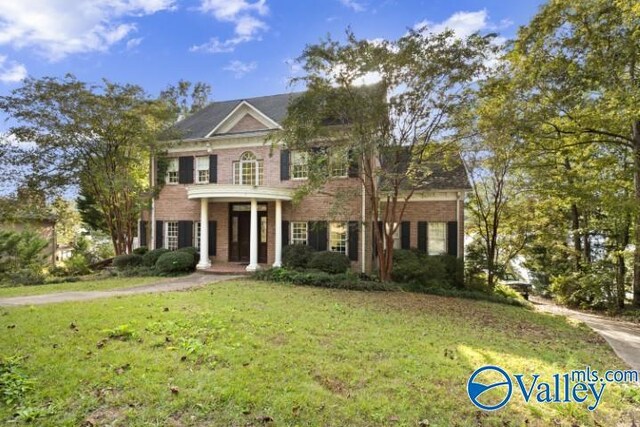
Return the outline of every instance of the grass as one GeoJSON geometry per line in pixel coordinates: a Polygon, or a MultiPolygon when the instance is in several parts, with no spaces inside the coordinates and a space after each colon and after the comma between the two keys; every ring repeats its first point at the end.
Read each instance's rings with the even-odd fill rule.
{"type": "Polygon", "coordinates": [[[131,277],[129,278],[111,278],[91,280],[85,280],[78,282],[25,286],[9,287],[0,287],[0,298],[22,296],[38,295],[52,293],[72,291],[99,291],[126,288],[144,285],[164,280],[159,277],[131,277]]]}
{"type": "Polygon", "coordinates": [[[374,426],[379,425],[428,426],[505,425],[631,425],[632,416],[640,420],[640,394],[634,389],[608,385],[598,409],[592,413],[579,404],[525,404],[515,397],[506,408],[493,413],[478,411],[467,399],[465,386],[470,374],[481,365],[493,362],[512,372],[537,373],[548,379],[554,373],[591,366],[596,369],[624,367],[603,340],[585,327],[554,317],[515,307],[484,302],[398,292],[371,293],[300,287],[249,281],[229,281],[193,291],[143,295],[85,302],[0,310],[0,353],[22,360],[20,369],[32,384],[17,406],[0,404],[0,422],[30,422],[44,426],[107,425],[131,426],[288,425],[374,426]]]}

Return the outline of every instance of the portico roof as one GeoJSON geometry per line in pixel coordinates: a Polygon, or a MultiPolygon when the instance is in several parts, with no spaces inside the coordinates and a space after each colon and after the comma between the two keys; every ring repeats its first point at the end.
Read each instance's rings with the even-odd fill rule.
{"type": "Polygon", "coordinates": [[[203,185],[193,185],[187,187],[188,199],[197,199],[208,198],[223,202],[244,201],[248,201],[252,199],[259,201],[272,201],[276,200],[287,201],[291,201],[293,197],[293,189],[259,186],[237,185],[205,184],[203,185]]]}

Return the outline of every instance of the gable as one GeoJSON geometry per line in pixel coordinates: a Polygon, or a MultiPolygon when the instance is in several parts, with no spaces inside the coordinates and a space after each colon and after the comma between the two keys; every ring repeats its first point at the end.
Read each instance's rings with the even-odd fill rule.
{"type": "Polygon", "coordinates": [[[255,107],[246,101],[242,101],[210,132],[208,136],[232,133],[246,132],[262,130],[275,129],[279,128],[278,124],[255,107]]]}

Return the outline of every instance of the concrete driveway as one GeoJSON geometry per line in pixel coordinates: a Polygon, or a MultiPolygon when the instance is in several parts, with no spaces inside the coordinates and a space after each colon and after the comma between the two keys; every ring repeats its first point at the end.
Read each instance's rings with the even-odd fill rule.
{"type": "Polygon", "coordinates": [[[109,297],[174,291],[178,291],[226,280],[234,279],[242,276],[219,275],[196,273],[187,276],[175,278],[141,286],[103,291],[76,291],[27,296],[0,298],[0,306],[12,306],[35,305],[63,302],[76,301],[83,301],[109,297]]]}
{"type": "Polygon", "coordinates": [[[565,316],[583,322],[603,337],[610,345],[618,356],[628,364],[633,370],[640,370],[640,325],[615,319],[601,315],[572,310],[555,304],[550,300],[546,299],[531,297],[531,303],[532,301],[538,311],[565,316]]]}

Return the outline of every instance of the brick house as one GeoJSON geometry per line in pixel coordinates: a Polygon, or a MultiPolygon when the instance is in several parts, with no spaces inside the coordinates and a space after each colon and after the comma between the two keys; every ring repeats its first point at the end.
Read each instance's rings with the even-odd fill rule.
{"type": "MultiPolygon", "coordinates": [[[[297,94],[282,94],[255,98],[215,102],[176,124],[182,139],[165,143],[169,162],[165,178],[166,183],[152,205],[150,216],[143,216],[140,225],[140,245],[173,249],[193,245],[200,249],[199,269],[208,269],[212,263],[243,263],[250,272],[264,266],[281,266],[282,246],[290,244],[307,244],[317,249],[343,252],[351,259],[354,271],[371,272],[375,261],[371,226],[367,224],[367,203],[358,174],[358,165],[344,153],[330,153],[331,178],[321,191],[306,197],[297,203],[293,203],[294,189],[305,181],[307,170],[305,154],[264,143],[268,134],[279,127],[286,114],[289,101],[297,94]]],[[[433,254],[447,253],[462,257],[464,196],[469,186],[464,166],[459,162],[453,167],[436,169],[422,189],[415,193],[406,211],[395,240],[396,248],[415,248],[433,254]]],[[[154,167],[151,180],[156,180],[154,167]]]]}

